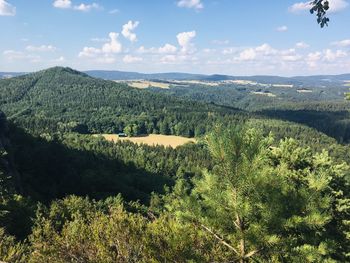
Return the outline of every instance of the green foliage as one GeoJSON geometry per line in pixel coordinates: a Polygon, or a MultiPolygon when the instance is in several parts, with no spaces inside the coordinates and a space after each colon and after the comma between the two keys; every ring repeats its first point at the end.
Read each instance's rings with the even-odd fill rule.
{"type": "Polygon", "coordinates": [[[336,240],[332,240],[327,235],[326,228],[332,221],[332,215],[336,197],[332,191],[331,185],[333,178],[342,177],[349,168],[343,165],[334,165],[325,153],[318,155],[312,155],[310,149],[299,148],[294,140],[281,141],[278,147],[271,147],[271,137],[263,138],[261,134],[253,130],[243,130],[235,128],[227,131],[219,129],[208,137],[208,144],[216,164],[213,170],[206,173],[201,177],[193,180],[194,188],[190,188],[180,180],[174,190],[175,199],[170,206],[171,211],[175,211],[185,221],[190,222],[206,231],[228,251],[227,260],[244,262],[253,258],[260,260],[275,261],[286,261],[318,262],[329,259],[334,252],[336,240]]]}
{"type": "Polygon", "coordinates": [[[27,258],[26,254],[28,253],[26,245],[16,242],[15,238],[11,236],[6,235],[4,229],[0,227],[0,260],[11,263],[18,262],[27,262],[26,259],[27,258]]]}
{"type": "Polygon", "coordinates": [[[212,127],[213,120],[225,118],[231,113],[230,120],[234,119],[235,114],[241,115],[238,111],[226,109],[211,105],[185,100],[128,87],[127,85],[93,78],[68,68],[61,68],[57,67],[35,73],[7,80],[0,80],[0,105],[9,118],[21,126],[36,134],[57,132],[104,133],[119,133],[126,129],[126,133],[131,136],[148,133],[159,133],[161,128],[166,133],[193,137],[196,126],[202,124],[205,130],[198,130],[201,134],[212,127]],[[208,112],[215,112],[215,116],[209,116],[208,112]]]}

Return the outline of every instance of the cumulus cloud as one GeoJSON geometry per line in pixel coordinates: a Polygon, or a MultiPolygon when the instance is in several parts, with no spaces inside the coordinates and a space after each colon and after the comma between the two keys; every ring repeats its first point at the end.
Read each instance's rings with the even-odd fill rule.
{"type": "MultiPolygon", "coordinates": [[[[346,0],[328,0],[329,2],[329,8],[328,13],[335,13],[341,11],[347,7],[348,5],[348,4],[346,0]]],[[[289,7],[289,11],[293,13],[299,13],[303,12],[307,10],[310,10],[312,6],[310,1],[305,1],[307,2],[300,2],[296,3],[289,7]]]]}
{"type": "Polygon", "coordinates": [[[27,52],[28,51],[35,52],[52,52],[57,50],[58,49],[54,46],[52,45],[48,45],[34,46],[30,45],[26,47],[27,52]]]}
{"type": "Polygon", "coordinates": [[[124,55],[123,62],[126,63],[134,63],[143,61],[143,58],[130,55],[126,55],[125,57],[124,55]]]}
{"type": "Polygon", "coordinates": [[[57,63],[62,63],[66,61],[65,57],[61,56],[57,58],[52,60],[52,62],[57,63]]]}
{"type": "Polygon", "coordinates": [[[102,8],[96,3],[88,4],[80,3],[82,4],[72,7],[76,10],[84,12],[88,12],[93,9],[98,9],[102,8]]]}
{"type": "Polygon", "coordinates": [[[174,46],[170,44],[165,44],[164,46],[159,48],[158,51],[159,53],[164,54],[175,53],[177,51],[177,47],[174,46]]]}
{"type": "Polygon", "coordinates": [[[301,41],[301,42],[296,43],[296,48],[303,49],[310,47],[307,43],[301,41]]]}
{"type": "Polygon", "coordinates": [[[27,54],[21,51],[10,50],[6,50],[3,52],[3,56],[9,61],[13,61],[20,60],[28,61],[32,63],[36,63],[41,61],[41,57],[37,55],[27,54]]]}
{"type": "Polygon", "coordinates": [[[332,45],[338,46],[341,47],[350,47],[350,39],[344,39],[346,40],[337,41],[332,43],[332,45]]]}
{"type": "Polygon", "coordinates": [[[284,25],[284,26],[277,27],[276,30],[279,32],[284,32],[288,31],[288,27],[284,25]]]}
{"type": "Polygon", "coordinates": [[[109,32],[110,42],[104,44],[102,48],[102,51],[105,53],[120,53],[122,50],[122,44],[118,41],[119,34],[114,32],[111,32],[110,34],[109,32]]]}
{"type": "Polygon", "coordinates": [[[84,47],[82,51],[80,52],[78,56],[82,58],[84,57],[91,58],[95,57],[103,52],[100,49],[92,47],[84,47]]]}
{"type": "Polygon", "coordinates": [[[54,7],[64,9],[68,9],[72,7],[72,3],[71,0],[55,0],[53,4],[54,7]]]}
{"type": "Polygon", "coordinates": [[[194,46],[192,42],[191,42],[196,36],[196,31],[191,31],[189,32],[184,32],[180,33],[177,35],[177,39],[183,53],[192,53],[194,50],[194,46]]]}
{"type": "Polygon", "coordinates": [[[109,38],[102,38],[94,37],[96,38],[91,38],[90,41],[95,42],[105,42],[109,41],[109,38]]]}
{"type": "Polygon", "coordinates": [[[177,6],[179,7],[188,8],[192,8],[196,10],[199,10],[204,8],[204,6],[202,2],[200,1],[202,0],[181,0],[177,2],[177,6]]]}
{"type": "Polygon", "coordinates": [[[347,56],[347,53],[345,51],[339,50],[333,51],[330,49],[326,49],[324,52],[324,60],[329,62],[333,62],[338,59],[341,58],[343,58],[347,56]]]}
{"type": "Polygon", "coordinates": [[[176,46],[166,43],[164,46],[157,48],[153,47],[149,48],[145,48],[144,46],[140,46],[137,50],[137,53],[144,54],[167,54],[176,53],[178,49],[176,46]]]}
{"type": "Polygon", "coordinates": [[[0,16],[14,16],[16,13],[16,8],[12,5],[8,3],[8,2],[4,0],[0,0],[0,16]]]}
{"type": "Polygon", "coordinates": [[[53,2],[53,6],[56,8],[65,9],[71,9],[84,12],[88,12],[92,10],[93,9],[100,9],[102,8],[99,4],[95,3],[89,4],[81,3],[77,5],[73,5],[71,0],[56,0],[53,2]]]}
{"type": "Polygon", "coordinates": [[[137,27],[139,24],[139,22],[138,21],[132,22],[134,21],[128,21],[128,23],[123,25],[122,31],[122,35],[127,39],[132,42],[136,42],[137,40],[137,35],[133,32],[137,27]]]}
{"type": "Polygon", "coordinates": [[[237,53],[239,50],[239,48],[235,47],[228,47],[230,48],[226,48],[222,50],[222,54],[227,55],[237,53]]]}
{"type": "Polygon", "coordinates": [[[107,64],[115,63],[116,59],[113,54],[121,53],[123,48],[121,43],[118,41],[119,34],[114,32],[110,32],[109,35],[109,41],[105,43],[104,44],[101,48],[91,47],[84,47],[82,51],[79,52],[78,57],[92,59],[98,63],[107,64]]]}
{"type": "Polygon", "coordinates": [[[252,48],[248,48],[250,49],[243,50],[236,59],[236,60],[241,61],[246,61],[253,60],[255,59],[257,55],[255,50],[252,48]]]}

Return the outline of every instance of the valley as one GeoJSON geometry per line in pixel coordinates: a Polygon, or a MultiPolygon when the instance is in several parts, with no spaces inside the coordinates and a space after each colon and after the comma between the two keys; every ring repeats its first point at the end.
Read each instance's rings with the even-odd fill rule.
{"type": "MultiPolygon", "coordinates": [[[[264,86],[249,82],[204,82],[196,80],[138,81],[149,87],[132,87],[128,81],[114,81],[98,79],[70,68],[55,67],[49,69],[12,78],[0,80],[0,105],[3,112],[0,125],[1,174],[0,189],[6,189],[2,206],[7,212],[0,220],[6,227],[6,245],[22,247],[11,258],[37,258],[28,251],[42,245],[58,249],[62,243],[61,239],[74,234],[73,223],[85,228],[83,235],[91,236],[94,228],[103,227],[99,235],[105,235],[105,228],[120,229],[110,237],[126,238],[121,233],[128,228],[129,235],[136,235],[134,241],[124,241],[129,250],[141,243],[145,247],[142,257],[150,259],[149,253],[158,253],[163,241],[153,245],[154,237],[168,240],[169,231],[179,238],[173,226],[179,227],[188,234],[202,240],[207,246],[192,250],[190,257],[205,259],[221,257],[221,253],[206,255],[205,248],[218,245],[206,240],[212,236],[207,230],[198,230],[188,221],[179,225],[177,215],[184,214],[197,221],[206,216],[195,214],[203,209],[197,201],[197,193],[201,193],[200,200],[208,195],[207,207],[217,218],[226,217],[217,211],[217,207],[230,207],[225,194],[231,195],[230,178],[226,176],[232,165],[237,165],[242,173],[239,178],[244,185],[252,170],[259,179],[254,182],[252,192],[259,190],[259,195],[272,200],[274,193],[269,190],[276,186],[281,194],[286,186],[283,180],[275,182],[281,172],[292,180],[288,185],[298,190],[300,183],[305,189],[297,195],[313,191],[308,200],[314,204],[328,200],[321,190],[312,190],[316,181],[326,184],[319,176],[326,173],[335,188],[348,189],[348,164],[350,160],[350,124],[349,103],[342,98],[348,87],[336,85],[331,89],[320,86],[300,87],[277,83],[264,86]],[[304,178],[294,183],[296,173],[299,179],[307,176],[312,184],[301,184],[304,178]],[[32,222],[44,220],[51,230],[44,229],[42,224],[32,222]],[[67,233],[54,228],[54,224],[61,224],[67,233]],[[158,233],[153,226],[170,229],[158,233]],[[40,202],[45,206],[42,211],[34,207],[40,202]],[[43,237],[48,231],[53,231],[55,236],[43,237]],[[26,241],[18,244],[12,237],[26,241]],[[211,201],[220,198],[214,207],[211,201]]],[[[280,197],[278,203],[264,201],[252,194],[259,206],[283,204],[281,214],[288,214],[290,210],[284,211],[295,194],[280,197]]],[[[332,224],[342,224],[339,220],[346,217],[347,209],[331,219],[332,224]]],[[[91,246],[102,246],[100,237],[89,241],[91,246]]],[[[338,237],[331,236],[326,230],[328,236],[346,241],[342,231],[337,230],[338,237]]],[[[347,200],[346,193],[333,198],[341,203],[347,200]]],[[[191,248],[192,238],[186,238],[185,245],[191,248]]],[[[305,211],[294,208],[293,212],[300,215],[305,211]]],[[[97,261],[111,255],[103,252],[97,261]]],[[[256,211],[263,214],[265,209],[255,207],[256,211]]],[[[60,255],[67,256],[65,246],[60,255]]],[[[69,238],[74,245],[82,243],[69,238]]],[[[249,201],[245,201],[247,206],[255,205],[249,201]]],[[[170,256],[177,259],[179,255],[175,253],[170,256]]],[[[322,223],[326,229],[331,228],[328,224],[322,223]]],[[[47,256],[41,254],[39,261],[47,256]]],[[[285,238],[291,238],[286,231],[285,238]]]]}
{"type": "Polygon", "coordinates": [[[118,1],[96,0],[44,0],[38,1],[0,0],[1,39],[0,44],[0,263],[339,263],[350,262],[350,71],[350,0],[261,1],[225,0],[148,0],[118,1]]]}

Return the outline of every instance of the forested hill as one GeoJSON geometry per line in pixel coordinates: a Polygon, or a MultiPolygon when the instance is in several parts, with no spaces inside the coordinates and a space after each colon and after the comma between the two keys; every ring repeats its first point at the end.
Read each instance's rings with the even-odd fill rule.
{"type": "Polygon", "coordinates": [[[30,130],[41,131],[77,131],[81,133],[113,133],[122,131],[126,128],[130,130],[133,135],[145,133],[158,133],[191,136],[203,134],[211,121],[203,122],[203,120],[207,120],[230,114],[242,115],[241,111],[198,102],[194,102],[161,94],[156,94],[148,91],[131,88],[124,84],[93,78],[83,73],[67,68],[56,67],[50,69],[10,79],[0,80],[0,107],[11,120],[30,130]]]}

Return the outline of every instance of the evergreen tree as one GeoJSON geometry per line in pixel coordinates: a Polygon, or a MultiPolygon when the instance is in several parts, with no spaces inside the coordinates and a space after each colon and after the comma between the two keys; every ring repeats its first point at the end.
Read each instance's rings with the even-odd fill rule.
{"type": "Polygon", "coordinates": [[[326,162],[325,154],[313,155],[310,149],[299,148],[294,140],[283,140],[278,147],[272,147],[272,136],[265,138],[258,132],[252,129],[248,130],[237,128],[224,130],[219,128],[207,138],[208,145],[216,164],[212,171],[207,171],[202,177],[192,180],[193,190],[184,179],[178,182],[174,192],[175,200],[166,206],[183,219],[204,230],[226,249],[227,260],[242,262],[247,262],[253,259],[270,261],[319,262],[330,258],[335,246],[334,242],[326,239],[326,227],[332,220],[333,206],[336,200],[330,185],[333,177],[338,176],[343,176],[345,167],[326,162]]]}

